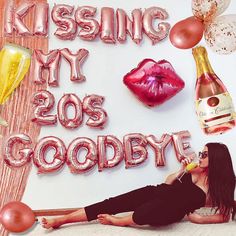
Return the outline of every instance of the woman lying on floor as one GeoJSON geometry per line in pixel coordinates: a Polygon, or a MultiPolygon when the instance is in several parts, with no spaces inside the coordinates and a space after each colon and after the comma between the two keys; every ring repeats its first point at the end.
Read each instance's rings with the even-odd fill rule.
{"type": "Polygon", "coordinates": [[[103,201],[80,209],[70,214],[61,217],[48,219],[42,218],[42,226],[47,229],[52,228],[57,228],[65,224],[79,222],[91,221],[97,219],[100,223],[118,226],[126,226],[147,225],[156,226],[165,225],[180,221],[186,215],[189,220],[194,223],[204,224],[213,223],[221,223],[229,221],[230,216],[234,217],[235,213],[234,197],[235,183],[235,176],[229,151],[226,145],[219,143],[207,143],[204,148],[199,154],[199,166],[186,174],[180,180],[179,177],[184,173],[186,165],[191,161],[186,159],[182,164],[181,169],[177,172],[172,174],[167,177],[165,183],[155,186],[147,186],[103,201]],[[202,216],[194,212],[196,209],[209,205],[217,209],[214,215],[206,216],[202,216]],[[116,213],[131,212],[127,216],[121,217],[114,216],[116,213]]]}

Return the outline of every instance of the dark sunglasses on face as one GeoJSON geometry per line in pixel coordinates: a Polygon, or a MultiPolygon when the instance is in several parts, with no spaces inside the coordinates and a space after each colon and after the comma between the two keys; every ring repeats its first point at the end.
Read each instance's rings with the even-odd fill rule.
{"type": "Polygon", "coordinates": [[[202,152],[199,152],[199,158],[202,159],[206,159],[204,158],[208,157],[208,152],[206,151],[202,152]]]}

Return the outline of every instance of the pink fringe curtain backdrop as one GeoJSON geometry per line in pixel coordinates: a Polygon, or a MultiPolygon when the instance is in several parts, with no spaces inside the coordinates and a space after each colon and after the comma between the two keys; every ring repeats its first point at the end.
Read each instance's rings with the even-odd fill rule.
{"type": "MultiPolygon", "coordinates": [[[[30,79],[29,72],[19,87],[17,88],[10,98],[1,108],[1,116],[7,120],[9,124],[8,128],[0,127],[0,134],[3,136],[0,140],[1,153],[0,158],[0,208],[8,202],[17,200],[17,202],[21,200],[26,186],[28,177],[31,170],[32,164],[22,168],[16,169],[11,169],[4,164],[2,152],[2,146],[5,139],[9,134],[18,133],[25,133],[31,136],[34,145],[36,142],[41,128],[31,122],[32,112],[31,98],[36,91],[47,88],[44,86],[34,85],[32,76],[30,79]]],[[[7,42],[11,42],[32,49],[41,49],[46,53],[48,50],[48,39],[45,37],[4,37],[4,9],[8,0],[0,0],[0,48],[7,42]]],[[[25,17],[25,23],[29,28],[33,26],[32,13],[25,17]]],[[[8,232],[0,224],[0,235],[4,236],[8,235],[8,232]]],[[[48,2],[45,0],[34,0],[34,2],[48,2]]],[[[15,0],[16,5],[24,1],[15,0]]]]}

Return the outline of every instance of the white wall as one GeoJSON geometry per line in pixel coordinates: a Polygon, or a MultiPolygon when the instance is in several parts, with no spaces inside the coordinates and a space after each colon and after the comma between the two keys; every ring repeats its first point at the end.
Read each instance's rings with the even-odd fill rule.
{"type": "MultiPolygon", "coordinates": [[[[220,136],[207,136],[201,131],[195,114],[194,99],[194,89],[196,77],[196,72],[191,50],[180,50],[173,47],[168,38],[155,46],[152,46],[150,41],[146,36],[139,47],[129,39],[126,43],[113,45],[105,44],[99,39],[95,42],[85,42],[78,38],[72,41],[60,41],[53,34],[55,26],[51,21],[49,41],[51,49],[62,48],[66,47],[74,51],[84,47],[89,50],[90,54],[83,66],[83,71],[87,78],[87,82],[80,84],[74,84],[69,81],[69,65],[63,61],[61,65],[61,79],[59,88],[47,88],[54,94],[57,102],[64,93],[76,93],[82,100],[85,95],[94,93],[105,96],[105,102],[104,106],[109,116],[109,122],[104,130],[93,130],[85,125],[74,131],[64,129],[59,123],[56,127],[42,127],[40,137],[54,135],[61,138],[67,146],[75,137],[85,136],[96,140],[97,135],[106,134],[112,134],[121,139],[126,134],[133,132],[138,132],[146,135],[153,134],[159,137],[164,133],[170,133],[188,129],[192,135],[190,142],[194,150],[198,152],[206,142],[224,142],[229,146],[236,169],[235,144],[236,128],[220,136]],[[142,105],[128,90],[122,83],[123,76],[137,65],[143,58],[152,58],[157,61],[163,59],[170,61],[178,73],[184,80],[186,85],[184,90],[162,106],[150,109],[142,105]]],[[[171,147],[167,151],[167,165],[162,168],[156,168],[153,155],[151,151],[148,160],[141,166],[125,170],[124,162],[115,168],[99,173],[96,168],[86,174],[72,175],[66,165],[58,174],[37,176],[37,169],[33,167],[23,199],[24,202],[34,209],[78,207],[98,201],[110,196],[125,192],[132,189],[150,184],[156,184],[164,180],[167,174],[179,168],[179,164],[171,147]]],[[[151,6],[159,6],[165,8],[170,16],[168,21],[173,25],[178,21],[192,15],[191,8],[191,0],[176,1],[172,0],[145,0],[121,1],[109,0],[98,1],[94,0],[88,1],[82,0],[78,1],[68,0],[49,0],[51,10],[54,3],[76,4],[81,6],[86,5],[94,6],[98,8],[97,20],[99,18],[101,7],[110,6],[116,9],[121,7],[129,13],[136,8],[147,8],[151,6]]],[[[223,81],[236,103],[235,53],[227,56],[218,55],[208,50],[211,63],[217,74],[223,81]]],[[[236,6],[236,2],[234,0],[227,11],[232,13],[236,6]]],[[[200,44],[205,45],[204,38],[200,44]]]]}

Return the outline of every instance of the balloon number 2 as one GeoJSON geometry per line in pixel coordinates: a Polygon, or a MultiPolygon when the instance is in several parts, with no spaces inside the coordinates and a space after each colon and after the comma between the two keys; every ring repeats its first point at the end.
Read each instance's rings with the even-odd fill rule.
{"type": "Polygon", "coordinates": [[[57,119],[65,128],[71,129],[78,128],[82,124],[83,120],[83,114],[84,112],[90,117],[85,124],[92,128],[98,128],[103,129],[107,121],[107,113],[102,107],[104,100],[104,96],[94,95],[90,95],[85,97],[82,103],[79,97],[75,94],[65,94],[59,101],[57,107],[57,115],[52,115],[46,114],[53,109],[55,102],[54,96],[50,92],[45,90],[41,90],[33,95],[32,103],[35,105],[33,115],[32,121],[39,125],[54,125],[57,123],[57,119]],[[69,119],[68,114],[68,110],[69,106],[72,106],[74,110],[74,117],[69,119]]]}

